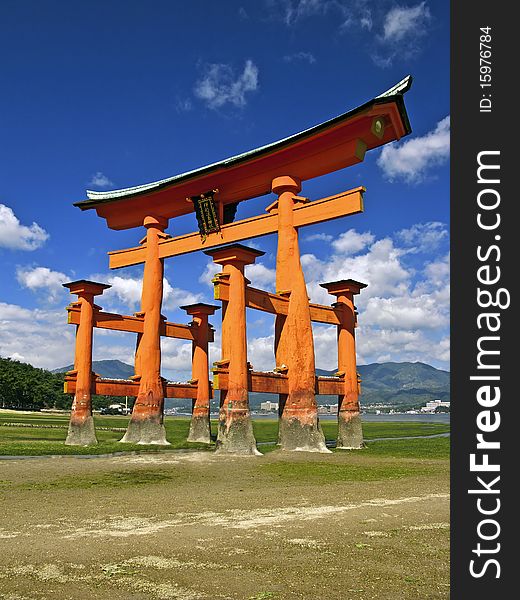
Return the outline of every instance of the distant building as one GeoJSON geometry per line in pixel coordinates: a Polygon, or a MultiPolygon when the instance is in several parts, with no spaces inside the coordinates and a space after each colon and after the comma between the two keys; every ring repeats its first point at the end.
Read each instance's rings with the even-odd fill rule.
{"type": "Polygon", "coordinates": [[[318,413],[321,414],[327,414],[336,413],[338,409],[338,405],[336,404],[332,404],[334,405],[324,405],[318,406],[318,413]]]}
{"type": "Polygon", "coordinates": [[[450,401],[446,401],[436,400],[433,401],[428,401],[425,406],[421,408],[422,413],[423,412],[428,412],[432,413],[435,412],[438,407],[450,409],[450,401]]]}
{"type": "Polygon", "coordinates": [[[275,402],[267,401],[260,403],[260,410],[271,412],[272,411],[278,411],[279,407],[279,403],[275,402]]]}

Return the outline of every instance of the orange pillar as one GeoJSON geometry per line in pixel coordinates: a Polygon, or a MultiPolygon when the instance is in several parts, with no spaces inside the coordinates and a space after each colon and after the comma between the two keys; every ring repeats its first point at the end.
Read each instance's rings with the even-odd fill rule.
{"type": "Polygon", "coordinates": [[[187,441],[192,442],[211,443],[210,410],[210,402],[212,395],[209,379],[208,344],[209,344],[211,326],[208,321],[209,315],[213,315],[220,307],[203,303],[198,303],[179,307],[193,317],[193,329],[195,338],[192,345],[192,381],[197,383],[197,396],[193,404],[192,416],[187,441]]]}
{"type": "Polygon", "coordinates": [[[135,380],[139,382],[139,390],[127,430],[121,441],[127,443],[169,445],[166,438],[163,422],[164,394],[163,381],[160,374],[161,361],[160,332],[163,289],[164,263],[159,257],[159,238],[167,237],[164,233],[169,221],[163,217],[147,216],[143,223],[147,230],[146,241],[146,252],[141,303],[141,311],[144,319],[142,336],[138,345],[136,360],[136,373],[135,380]]]}
{"type": "Polygon", "coordinates": [[[248,398],[249,374],[247,358],[246,311],[246,280],[244,274],[245,265],[254,263],[257,257],[262,256],[263,252],[238,244],[235,244],[204,252],[212,257],[215,262],[223,266],[223,276],[229,278],[229,298],[225,313],[225,330],[222,343],[223,351],[229,352],[229,356],[223,356],[219,364],[223,365],[229,360],[228,388],[220,409],[216,451],[223,453],[248,454],[258,455],[251,421],[248,398]]]}
{"type": "Polygon", "coordinates": [[[325,439],[319,423],[315,393],[315,365],[314,348],[309,303],[303,271],[301,265],[297,231],[294,225],[293,211],[295,202],[302,200],[295,195],[301,190],[300,181],[292,176],[276,177],[272,183],[272,191],[278,195],[278,243],[276,269],[276,283],[277,293],[290,292],[287,316],[277,316],[275,324],[275,349],[277,370],[287,370],[288,380],[288,395],[280,397],[279,444],[283,450],[295,450],[329,452],[325,444],[325,439]]]}
{"type": "Polygon", "coordinates": [[[338,325],[338,373],[343,374],[345,381],[345,389],[344,394],[338,396],[338,435],[336,447],[340,449],[359,449],[363,447],[363,438],[359,399],[359,388],[357,372],[355,341],[356,315],[353,296],[359,294],[361,289],[368,287],[364,284],[353,280],[343,280],[320,285],[336,297],[338,301],[332,306],[342,309],[338,313],[342,322],[338,325]]]}
{"type": "Polygon", "coordinates": [[[63,284],[73,294],[78,295],[78,302],[73,304],[80,305],[80,321],[76,331],[76,339],[74,369],[76,376],[76,390],[72,407],[68,433],[65,443],[67,445],[80,445],[85,446],[97,443],[92,413],[92,402],[91,395],[93,374],[92,369],[92,350],[94,319],[94,312],[100,309],[94,303],[94,297],[101,294],[111,286],[84,280],[63,284]]]}

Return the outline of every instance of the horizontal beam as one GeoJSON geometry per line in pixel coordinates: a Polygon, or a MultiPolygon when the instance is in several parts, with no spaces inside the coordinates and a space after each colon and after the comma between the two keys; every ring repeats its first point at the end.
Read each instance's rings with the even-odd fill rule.
{"type": "MultiPolygon", "coordinates": [[[[159,255],[162,259],[211,248],[226,244],[238,242],[277,232],[278,224],[277,210],[273,210],[268,214],[241,220],[221,226],[221,232],[209,234],[203,243],[199,231],[188,234],[163,240],[159,244],[159,255]]],[[[296,206],[294,210],[294,226],[299,227],[319,223],[346,216],[363,212],[363,186],[329,197],[296,206]]],[[[109,252],[109,265],[111,269],[119,268],[144,263],[147,249],[143,246],[109,252]]]]}
{"type": "MultiPolygon", "coordinates": [[[[122,315],[100,311],[94,311],[94,327],[105,329],[135,333],[143,333],[144,321],[143,317],[122,315]]],[[[160,335],[164,337],[194,341],[195,337],[194,332],[197,325],[191,325],[179,324],[168,322],[162,322],[160,326],[160,335]]],[[[68,315],[68,323],[78,325],[80,321],[80,308],[76,305],[72,304],[67,307],[68,315]]],[[[210,342],[214,342],[214,333],[213,329],[209,329],[208,333],[210,342]]]]}
{"type": "MultiPolygon", "coordinates": [[[[248,378],[248,391],[253,392],[279,394],[288,394],[288,375],[269,372],[261,372],[249,371],[248,378]]],[[[315,395],[341,395],[345,393],[345,382],[343,378],[333,378],[316,376],[315,391],[315,395]]],[[[228,388],[228,371],[224,370],[216,370],[214,373],[213,383],[214,389],[225,390],[228,388]]]]}
{"type": "MultiPolygon", "coordinates": [[[[271,293],[247,286],[246,289],[246,307],[277,315],[288,315],[289,297],[271,293]]],[[[335,308],[317,304],[309,303],[310,309],[311,321],[321,323],[340,325],[340,318],[341,308],[335,308]]],[[[229,301],[229,283],[227,279],[218,279],[218,275],[214,285],[214,296],[216,300],[229,301]]]]}
{"type": "MultiPolygon", "coordinates": [[[[139,390],[139,382],[128,380],[113,380],[109,379],[93,378],[91,394],[110,396],[122,396],[137,397],[139,390]]],[[[168,383],[163,386],[164,398],[194,399],[197,395],[197,385],[185,383],[179,384],[168,383]]],[[[74,394],[76,390],[76,377],[73,375],[66,375],[64,383],[64,393],[69,394],[74,394]]]]}

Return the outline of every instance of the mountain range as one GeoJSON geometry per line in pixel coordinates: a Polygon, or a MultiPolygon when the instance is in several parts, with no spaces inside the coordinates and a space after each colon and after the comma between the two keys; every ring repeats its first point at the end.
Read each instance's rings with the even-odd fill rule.
{"type": "MultiPolygon", "coordinates": [[[[357,366],[362,382],[362,393],[360,400],[363,405],[376,404],[384,404],[402,407],[408,407],[420,405],[431,400],[450,400],[450,373],[420,362],[387,362],[357,366]]],[[[134,374],[134,367],[118,360],[93,361],[93,370],[104,377],[119,379],[126,379],[134,374]]],[[[251,393],[250,398],[251,408],[257,408],[262,401],[269,400],[276,401],[274,396],[261,393],[251,393]]],[[[319,404],[329,404],[338,402],[335,396],[319,396],[319,404]]],[[[317,369],[317,375],[329,376],[334,374],[335,370],[328,371],[317,369]]],[[[70,365],[51,372],[60,373],[70,370],[74,367],[70,365]]],[[[176,406],[178,401],[171,401],[176,406]]]]}

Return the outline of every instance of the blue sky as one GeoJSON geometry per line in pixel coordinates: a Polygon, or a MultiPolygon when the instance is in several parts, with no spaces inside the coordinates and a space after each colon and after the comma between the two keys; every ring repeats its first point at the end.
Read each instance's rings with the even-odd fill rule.
{"type": "MultiPolygon", "coordinates": [[[[121,188],[168,177],[280,139],[342,113],[378,95],[409,73],[415,80],[406,98],[413,133],[398,143],[368,153],[363,164],[304,183],[302,194],[314,200],[360,185],[366,186],[365,213],[300,230],[302,259],[312,300],[331,303],[318,283],[350,276],[370,284],[358,299],[359,316],[358,345],[360,363],[419,360],[447,370],[449,366],[449,2],[338,0],[172,1],[3,1],[0,6],[0,207],[0,354],[50,369],[71,363],[73,356],[73,328],[66,325],[64,308],[70,299],[60,283],[86,277],[114,285],[98,302],[106,309],[130,314],[139,309],[141,267],[109,272],[106,251],[135,245],[144,233],[140,230],[110,231],[94,211],[82,212],[71,204],[86,197],[85,190],[121,188]]],[[[187,322],[177,306],[194,301],[213,301],[209,279],[213,271],[205,256],[200,253],[166,260],[165,315],[172,321],[187,322]]],[[[272,316],[259,313],[248,314],[250,360],[257,369],[272,368],[272,316]]],[[[134,336],[96,331],[95,359],[116,358],[132,363],[134,336]]],[[[247,274],[255,286],[273,290],[276,238],[271,236],[254,240],[254,245],[267,253],[247,274]]],[[[190,375],[190,344],[169,340],[164,343],[164,375],[178,380],[190,375]]],[[[335,329],[317,325],[314,332],[318,367],[335,369],[335,329]]],[[[261,213],[272,198],[264,197],[240,205],[238,217],[261,213]]],[[[171,222],[169,233],[178,234],[196,229],[193,215],[171,222]]]]}

